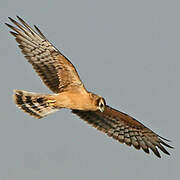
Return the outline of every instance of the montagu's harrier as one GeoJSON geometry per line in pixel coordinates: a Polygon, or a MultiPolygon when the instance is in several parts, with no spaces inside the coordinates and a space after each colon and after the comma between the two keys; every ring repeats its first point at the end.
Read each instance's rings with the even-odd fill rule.
{"type": "Polygon", "coordinates": [[[87,91],[79,77],[75,68],[69,60],[57,49],[51,44],[39,29],[35,26],[36,32],[23,20],[17,16],[19,23],[11,18],[9,18],[16,27],[6,24],[11,29],[10,33],[14,36],[19,45],[19,47],[26,58],[50,90],[54,91],[54,94],[41,94],[23,91],[24,90],[15,90],[13,95],[14,101],[17,105],[20,108],[25,112],[39,119],[44,117],[51,113],[63,108],[67,108],[72,110],[72,112],[93,126],[122,143],[124,143],[130,146],[132,145],[137,149],[141,148],[147,153],[149,153],[149,147],[157,157],[161,157],[157,147],[164,153],[169,155],[169,152],[163,147],[165,146],[173,148],[162,140],[168,140],[161,137],[129,115],[114,109],[107,105],[103,97],[88,91],[87,91]]]}

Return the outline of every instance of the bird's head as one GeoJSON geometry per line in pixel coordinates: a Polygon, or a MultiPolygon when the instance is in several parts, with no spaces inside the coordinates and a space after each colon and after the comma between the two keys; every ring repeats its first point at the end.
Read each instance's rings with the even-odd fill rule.
{"type": "Polygon", "coordinates": [[[105,99],[102,97],[95,94],[91,94],[91,96],[93,101],[94,107],[95,105],[95,110],[99,110],[100,112],[104,112],[106,105],[105,99]]]}
{"type": "Polygon", "coordinates": [[[101,97],[96,100],[97,109],[101,111],[102,112],[104,112],[106,104],[105,99],[101,97]]]}

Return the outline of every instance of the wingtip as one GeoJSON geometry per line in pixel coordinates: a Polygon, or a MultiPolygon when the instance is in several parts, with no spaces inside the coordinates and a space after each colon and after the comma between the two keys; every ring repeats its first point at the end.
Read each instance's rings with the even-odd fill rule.
{"type": "Polygon", "coordinates": [[[19,19],[20,21],[24,21],[23,20],[20,16],[16,15],[17,19],[19,19]]]}
{"type": "Polygon", "coordinates": [[[14,27],[13,26],[7,23],[4,24],[10,28],[14,27]]]}
{"type": "Polygon", "coordinates": [[[23,24],[28,26],[26,22],[19,16],[18,15],[16,16],[19,21],[23,24]]]}
{"type": "Polygon", "coordinates": [[[174,149],[174,147],[169,145],[170,144],[168,144],[161,140],[161,142],[160,143],[169,148],[174,149]]]}
{"type": "Polygon", "coordinates": [[[11,32],[9,33],[16,37],[18,36],[18,34],[12,31],[8,31],[11,32]]]}
{"type": "Polygon", "coordinates": [[[10,17],[7,18],[12,22],[15,23],[16,21],[10,17]]]}
{"type": "Polygon", "coordinates": [[[7,23],[3,23],[7,26],[10,24],[7,23]]]}
{"type": "Polygon", "coordinates": [[[42,38],[46,39],[46,37],[44,35],[36,25],[34,25],[34,26],[36,30],[42,37],[42,38]]]}
{"type": "Polygon", "coordinates": [[[163,137],[159,135],[158,136],[158,137],[168,142],[172,142],[172,141],[163,137]]]}

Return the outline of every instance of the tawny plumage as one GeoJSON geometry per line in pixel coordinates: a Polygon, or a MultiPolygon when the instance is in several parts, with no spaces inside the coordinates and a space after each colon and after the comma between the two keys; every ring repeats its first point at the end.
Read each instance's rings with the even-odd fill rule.
{"type": "Polygon", "coordinates": [[[161,137],[149,129],[132,117],[126,114],[112,108],[106,104],[103,97],[87,91],[79,77],[75,68],[69,60],[62,54],[50,43],[39,29],[35,25],[36,32],[23,20],[17,16],[20,22],[19,23],[11,18],[9,18],[17,27],[7,24],[5,24],[13,30],[10,32],[16,39],[22,52],[46,85],[56,94],[41,94],[28,92],[20,90],[15,90],[13,97],[17,106],[27,113],[37,118],[42,118],[45,116],[62,108],[67,108],[72,110],[72,112],[93,126],[122,143],[124,143],[130,146],[132,145],[137,149],[142,148],[147,153],[149,153],[149,147],[157,157],[161,157],[157,147],[164,153],[169,155],[169,152],[164,147],[164,146],[172,148],[170,145],[166,144],[163,140],[169,141],[166,139],[161,137]]]}

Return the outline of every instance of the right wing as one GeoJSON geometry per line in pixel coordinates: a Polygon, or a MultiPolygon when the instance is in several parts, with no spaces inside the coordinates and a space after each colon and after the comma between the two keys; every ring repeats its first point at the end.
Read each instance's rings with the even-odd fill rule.
{"type": "Polygon", "coordinates": [[[35,26],[35,30],[36,29],[38,33],[37,33],[23,20],[19,17],[17,15],[17,17],[22,24],[22,25],[16,21],[11,18],[8,18],[18,27],[15,27],[6,23],[6,25],[10,28],[16,32],[9,32],[14,36],[15,36],[20,48],[22,49],[22,52],[31,64],[43,81],[53,92],[58,93],[65,90],[67,88],[74,86],[78,87],[82,87],[84,88],[81,81],[75,68],[70,61],[55,48],[46,38],[39,29],[35,26]]]}
{"type": "Polygon", "coordinates": [[[167,144],[162,140],[164,140],[169,141],[166,139],[161,137],[142,124],[132,117],[126,114],[112,108],[108,106],[106,106],[105,110],[103,113],[99,111],[90,111],[72,110],[72,112],[90,124],[94,127],[112,137],[122,143],[124,143],[130,146],[133,145],[136,149],[140,149],[141,148],[147,153],[149,153],[149,148],[153,151],[156,156],[160,158],[161,157],[157,147],[163,152],[166,154],[170,155],[168,151],[163,147],[163,145],[167,147],[172,148],[174,148],[167,144]]]}

